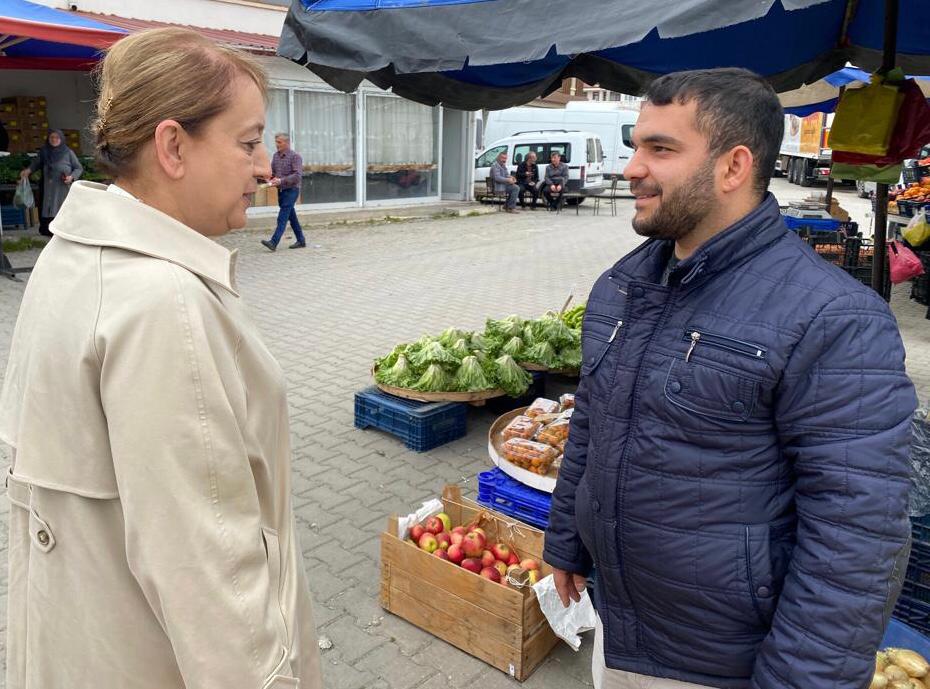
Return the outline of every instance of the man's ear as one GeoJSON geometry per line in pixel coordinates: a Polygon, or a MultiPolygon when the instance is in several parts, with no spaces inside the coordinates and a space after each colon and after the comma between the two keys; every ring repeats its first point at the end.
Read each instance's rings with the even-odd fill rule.
{"type": "Polygon", "coordinates": [[[721,160],[724,165],[722,182],[722,191],[728,193],[738,190],[748,183],[751,184],[753,175],[754,158],[750,149],[743,144],[734,148],[721,160]]]}

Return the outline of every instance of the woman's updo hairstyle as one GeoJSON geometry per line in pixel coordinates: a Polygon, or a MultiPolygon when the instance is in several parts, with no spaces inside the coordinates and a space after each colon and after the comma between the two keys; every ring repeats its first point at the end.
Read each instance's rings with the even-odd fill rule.
{"type": "Polygon", "coordinates": [[[220,45],[191,30],[182,28],[164,28],[145,31],[127,36],[112,46],[96,70],[98,88],[97,115],[91,126],[96,142],[96,157],[100,167],[115,177],[131,175],[140,150],[153,138],[157,125],[164,120],[175,120],[190,134],[195,136],[213,118],[229,106],[232,95],[232,84],[238,76],[245,75],[254,82],[264,97],[267,93],[267,76],[261,66],[246,53],[220,45]]]}

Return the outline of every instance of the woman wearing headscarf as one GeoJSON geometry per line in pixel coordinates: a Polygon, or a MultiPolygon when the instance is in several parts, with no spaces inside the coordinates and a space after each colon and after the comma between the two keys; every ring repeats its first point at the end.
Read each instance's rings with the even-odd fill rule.
{"type": "Polygon", "coordinates": [[[49,224],[57,214],[67,196],[70,185],[82,175],[83,169],[76,155],[64,142],[63,132],[57,129],[51,129],[48,134],[46,142],[39,151],[38,157],[33,160],[29,166],[21,172],[21,178],[26,178],[41,167],[43,177],[42,202],[40,217],[40,234],[50,236],[49,224]]]}

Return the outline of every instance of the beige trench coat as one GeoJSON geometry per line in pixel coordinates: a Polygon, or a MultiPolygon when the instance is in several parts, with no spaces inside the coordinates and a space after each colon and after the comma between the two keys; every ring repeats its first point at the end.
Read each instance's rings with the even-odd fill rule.
{"type": "Polygon", "coordinates": [[[7,689],[316,689],[321,686],[318,644],[291,506],[289,428],[283,374],[246,314],[234,284],[234,253],[137,200],[96,184],[76,182],[52,227],[56,236],[44,250],[30,278],[15,330],[0,403],[0,437],[14,448],[14,464],[6,481],[10,502],[7,689]]]}

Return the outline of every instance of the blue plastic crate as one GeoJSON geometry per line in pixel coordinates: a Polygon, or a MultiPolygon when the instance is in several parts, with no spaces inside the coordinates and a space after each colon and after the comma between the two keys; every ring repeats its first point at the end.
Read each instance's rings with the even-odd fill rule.
{"type": "Polygon", "coordinates": [[[826,232],[837,231],[841,225],[841,221],[835,219],[813,218],[801,218],[790,216],[783,216],[783,220],[788,228],[796,231],[802,229],[807,229],[813,232],[826,232]]]}
{"type": "Polygon", "coordinates": [[[529,487],[510,477],[497,467],[490,471],[479,473],[478,478],[478,502],[484,506],[524,522],[541,529],[546,529],[551,505],[551,494],[529,487]]]}
{"type": "Polygon", "coordinates": [[[399,437],[409,449],[419,452],[427,451],[462,437],[466,434],[467,416],[467,405],[453,402],[427,403],[409,400],[387,394],[373,386],[355,393],[355,427],[362,429],[374,427],[399,437]]]}
{"type": "Polygon", "coordinates": [[[921,601],[910,597],[906,595],[902,595],[899,599],[894,612],[895,617],[923,633],[930,633],[930,603],[921,601]]]}
{"type": "Polygon", "coordinates": [[[26,210],[22,208],[10,205],[2,205],[0,208],[0,222],[5,229],[10,229],[21,225],[24,229],[27,225],[27,221],[26,210]]]}
{"type": "Polygon", "coordinates": [[[899,620],[893,618],[890,622],[886,630],[881,644],[881,648],[905,648],[913,650],[925,657],[930,656],[930,637],[923,634],[899,620]]]}

